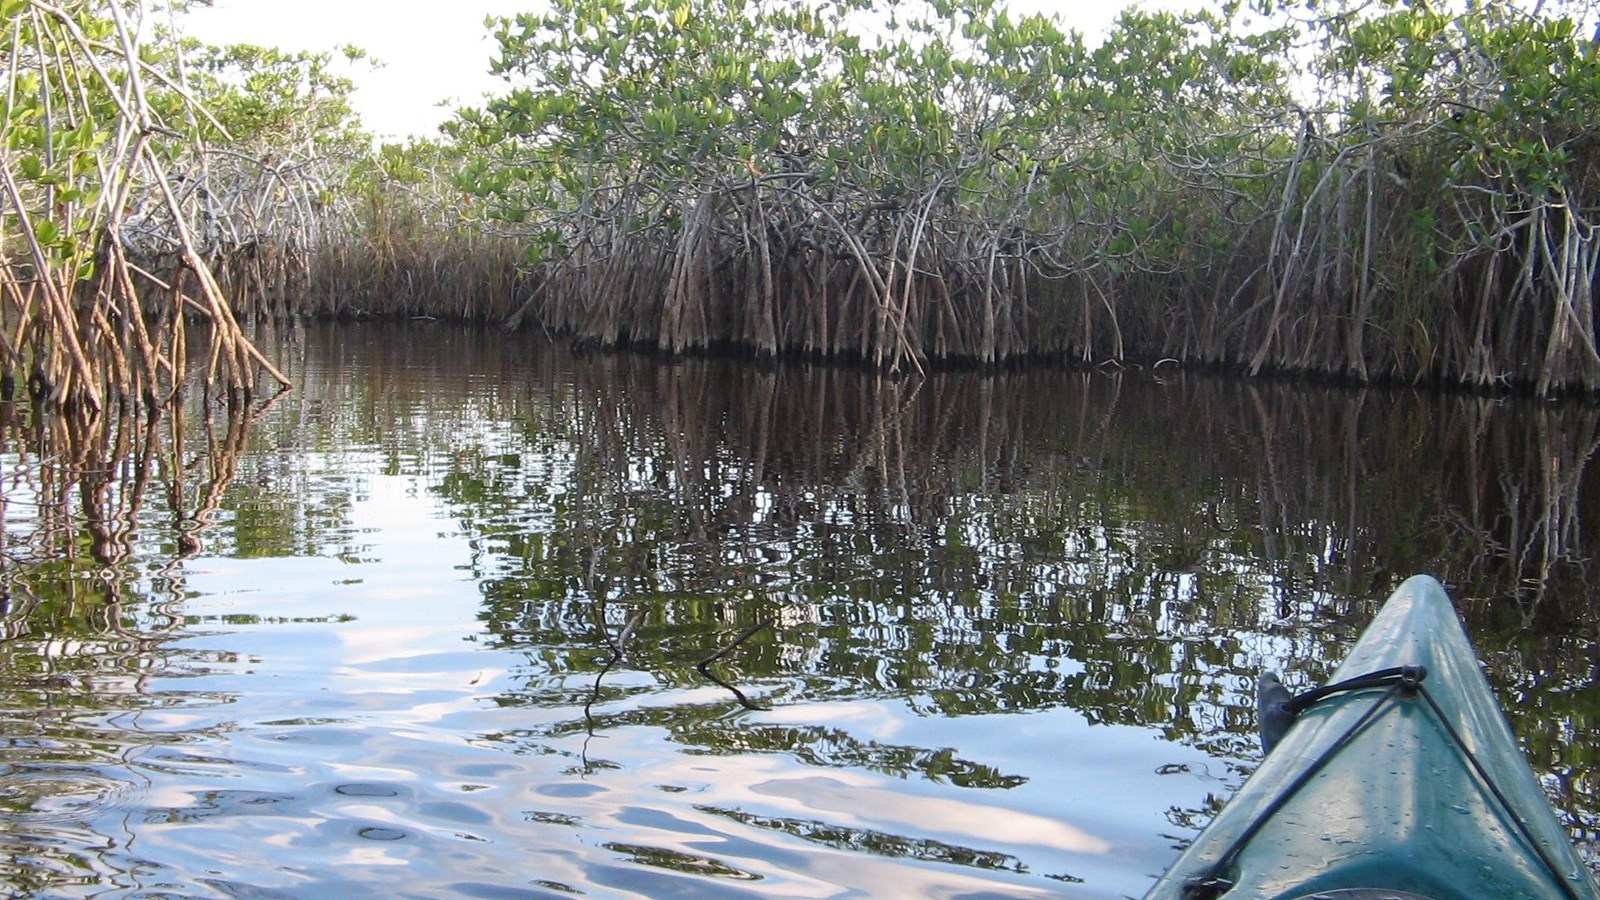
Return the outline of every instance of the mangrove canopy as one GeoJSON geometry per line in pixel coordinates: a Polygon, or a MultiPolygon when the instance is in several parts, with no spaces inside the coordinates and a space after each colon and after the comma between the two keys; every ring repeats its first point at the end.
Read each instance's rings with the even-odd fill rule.
{"type": "Polygon", "coordinates": [[[209,47],[182,37],[182,9],[100,0],[0,0],[0,54],[9,75],[0,110],[0,374],[45,400],[96,407],[112,396],[158,400],[182,384],[189,322],[208,325],[207,380],[241,392],[278,373],[248,341],[242,322],[300,316],[433,316],[535,326],[591,346],[805,355],[909,372],[934,364],[1176,362],[1349,378],[1592,393],[1600,388],[1594,305],[1600,72],[1594,17],[1585,3],[1366,1],[1224,3],[1186,14],[1125,10],[1107,35],[1090,40],[1051,17],[1013,14],[995,0],[554,0],[535,12],[489,20],[502,91],[456,113],[437,138],[377,146],[352,113],[347,66],[364,64],[359,49],[295,54],[259,47],[209,47]]]}

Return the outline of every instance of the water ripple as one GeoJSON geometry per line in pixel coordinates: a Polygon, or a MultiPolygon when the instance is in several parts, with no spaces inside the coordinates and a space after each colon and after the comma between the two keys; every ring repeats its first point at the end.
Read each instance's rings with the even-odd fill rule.
{"type": "Polygon", "coordinates": [[[134,802],[144,786],[130,777],[119,777],[117,770],[98,766],[42,763],[0,763],[0,808],[22,830],[33,828],[49,830],[51,826],[97,820],[134,802]]]}

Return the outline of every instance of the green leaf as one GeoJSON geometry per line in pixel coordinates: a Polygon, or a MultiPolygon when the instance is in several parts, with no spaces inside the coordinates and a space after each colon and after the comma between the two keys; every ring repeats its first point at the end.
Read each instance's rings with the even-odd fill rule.
{"type": "Polygon", "coordinates": [[[61,230],[52,220],[41,218],[33,221],[33,233],[39,244],[45,247],[54,247],[61,239],[61,230]]]}

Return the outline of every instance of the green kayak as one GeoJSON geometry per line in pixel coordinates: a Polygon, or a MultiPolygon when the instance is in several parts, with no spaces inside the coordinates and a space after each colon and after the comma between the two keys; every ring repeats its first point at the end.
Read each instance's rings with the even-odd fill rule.
{"type": "Polygon", "coordinates": [[[1148,893],[1146,900],[1227,898],[1450,900],[1470,898],[1598,898],[1600,893],[1549,805],[1501,712],[1443,586],[1428,576],[1417,576],[1404,583],[1387,602],[1327,686],[1292,699],[1271,676],[1263,676],[1263,741],[1271,748],[1257,771],[1148,893]]]}

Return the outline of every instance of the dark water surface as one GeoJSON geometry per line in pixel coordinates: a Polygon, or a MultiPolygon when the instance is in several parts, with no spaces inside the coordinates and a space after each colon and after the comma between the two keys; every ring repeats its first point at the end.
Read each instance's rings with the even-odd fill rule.
{"type": "Polygon", "coordinates": [[[954,374],[896,381],[852,371],[616,356],[579,357],[534,338],[420,325],[313,329],[287,335],[279,353],[299,385],[246,422],[191,398],[180,420],[71,427],[0,409],[4,616],[0,618],[0,882],[13,893],[59,896],[1138,896],[1257,763],[1253,678],[1267,666],[1300,688],[1327,675],[1390,588],[1418,570],[1447,581],[1551,798],[1591,859],[1600,823],[1600,697],[1595,663],[1600,594],[1586,579],[1597,545],[1597,410],[1393,392],[1345,392],[1163,372],[954,374]]]}

